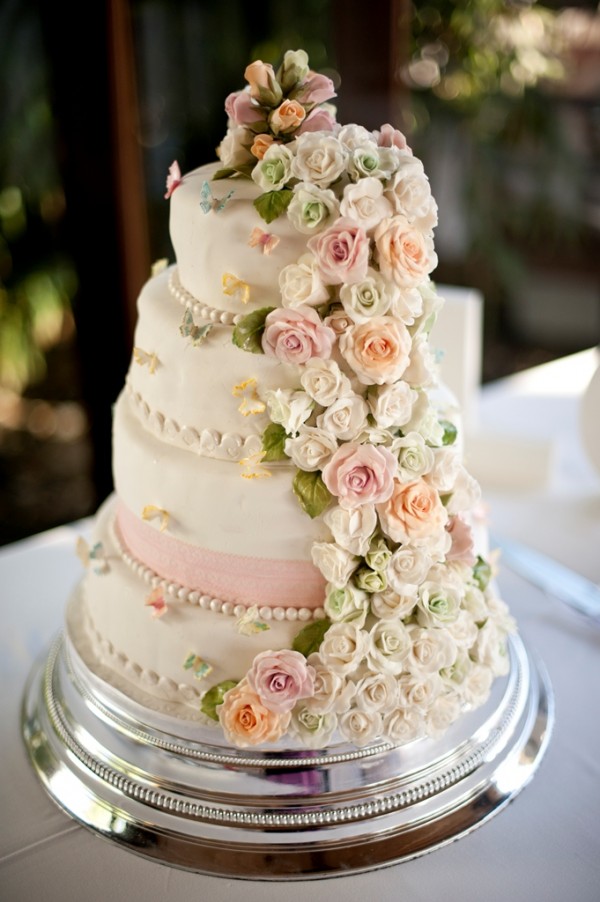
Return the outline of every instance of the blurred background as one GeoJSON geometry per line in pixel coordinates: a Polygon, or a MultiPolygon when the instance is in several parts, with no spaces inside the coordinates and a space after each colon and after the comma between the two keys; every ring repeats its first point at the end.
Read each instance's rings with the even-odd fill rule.
{"type": "Polygon", "coordinates": [[[223,98],[243,86],[245,65],[257,58],[277,64],[286,49],[306,48],[313,68],[331,75],[338,87],[338,120],[376,128],[388,121],[403,129],[426,167],[440,211],[437,282],[476,287],[484,296],[483,378],[485,382],[600,342],[600,14],[597,3],[520,0],[369,0],[300,0],[296,3],[192,0],[89,0],[73,19],[73,4],[57,0],[0,0],[0,544],[88,515],[111,490],[111,408],[124,381],[132,344],[136,297],[155,259],[173,259],[164,190],[167,168],[177,158],[184,172],[212,159],[226,128],[223,98]]]}

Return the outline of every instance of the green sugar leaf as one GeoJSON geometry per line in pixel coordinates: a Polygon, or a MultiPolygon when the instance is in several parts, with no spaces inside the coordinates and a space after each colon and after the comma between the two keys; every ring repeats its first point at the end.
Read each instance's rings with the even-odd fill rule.
{"type": "Polygon", "coordinates": [[[202,712],[215,721],[219,720],[216,708],[223,703],[225,693],[237,685],[237,681],[233,680],[226,680],[217,684],[207,691],[202,698],[200,707],[202,712]]]}
{"type": "Polygon", "coordinates": [[[241,319],[234,328],[232,338],[233,344],[238,347],[246,351],[253,353],[264,353],[262,347],[261,340],[266,318],[271,311],[276,308],[270,307],[265,307],[251,313],[241,319]]]}
{"type": "Polygon", "coordinates": [[[307,657],[314,652],[318,651],[324,636],[331,625],[331,620],[324,618],[319,620],[315,620],[303,627],[296,636],[292,644],[292,649],[307,657]]]}
{"type": "Polygon", "coordinates": [[[270,223],[280,216],[287,208],[292,200],[293,194],[292,189],[282,189],[266,192],[256,198],[253,204],[259,214],[265,222],[270,223]]]}
{"type": "Polygon", "coordinates": [[[479,554],[476,563],[473,569],[473,576],[477,585],[481,591],[485,591],[490,581],[492,574],[491,568],[488,562],[483,559],[479,554]]]}
{"type": "Polygon", "coordinates": [[[446,446],[454,444],[457,437],[457,427],[451,421],[445,420],[441,420],[440,423],[444,430],[442,441],[442,445],[446,446]]]}
{"type": "Polygon", "coordinates": [[[321,514],[329,505],[333,497],[325,485],[319,472],[306,472],[299,469],[292,483],[293,490],[306,513],[313,519],[321,514]]]}
{"type": "Polygon", "coordinates": [[[289,458],[285,452],[284,447],[287,436],[287,434],[283,426],[272,422],[264,431],[262,437],[262,445],[264,452],[263,462],[270,462],[283,460],[289,458]]]}

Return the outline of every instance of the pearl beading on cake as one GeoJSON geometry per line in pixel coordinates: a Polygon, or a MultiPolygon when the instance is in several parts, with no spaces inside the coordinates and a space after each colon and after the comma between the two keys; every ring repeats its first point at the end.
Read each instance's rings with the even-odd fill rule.
{"type": "Polygon", "coordinates": [[[176,267],[174,267],[170,274],[168,284],[169,290],[174,297],[178,300],[181,305],[191,310],[193,314],[205,320],[216,324],[228,326],[234,326],[242,319],[245,314],[241,313],[236,314],[230,311],[217,309],[201,302],[185,288],[180,283],[176,267]]]}
{"type": "MultiPolygon", "coordinates": [[[[129,553],[123,546],[118,535],[113,518],[110,528],[111,538],[124,564],[153,589],[162,588],[167,596],[172,600],[190,604],[214,613],[237,618],[244,616],[251,606],[222,600],[163,578],[152,569],[129,553]]],[[[304,607],[266,606],[258,606],[258,616],[262,621],[292,622],[297,621],[306,623],[312,620],[318,620],[326,617],[323,607],[312,609],[304,607]]]]}
{"type": "Polygon", "coordinates": [[[262,451],[262,441],[259,435],[242,435],[238,433],[221,433],[217,430],[205,428],[200,430],[188,425],[182,425],[158,411],[152,409],[139,392],[135,390],[128,378],[126,385],[126,390],[131,402],[132,408],[142,423],[154,432],[157,436],[186,449],[191,450],[203,457],[236,462],[262,451]]]}

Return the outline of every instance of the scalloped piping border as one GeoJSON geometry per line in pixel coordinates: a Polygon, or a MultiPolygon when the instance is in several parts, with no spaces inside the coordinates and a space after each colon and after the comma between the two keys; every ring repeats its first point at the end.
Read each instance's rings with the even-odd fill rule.
{"type": "Polygon", "coordinates": [[[238,462],[261,451],[263,445],[259,435],[244,436],[238,433],[221,433],[214,429],[204,429],[200,431],[190,426],[182,426],[173,419],[165,417],[160,411],[153,410],[140,393],[135,390],[128,376],[125,387],[134,412],[141,423],[159,437],[178,447],[193,451],[200,456],[215,459],[238,462]]]}
{"type": "MultiPolygon", "coordinates": [[[[138,577],[153,589],[162,588],[171,599],[196,606],[211,612],[237,618],[244,616],[251,606],[222,600],[163,578],[155,571],[129,553],[125,548],[116,528],[114,515],[109,525],[110,536],[123,563],[138,577]]],[[[307,623],[312,620],[324,619],[325,613],[321,606],[314,609],[277,606],[278,607],[260,606],[258,610],[258,617],[265,621],[283,621],[307,623]]]]}

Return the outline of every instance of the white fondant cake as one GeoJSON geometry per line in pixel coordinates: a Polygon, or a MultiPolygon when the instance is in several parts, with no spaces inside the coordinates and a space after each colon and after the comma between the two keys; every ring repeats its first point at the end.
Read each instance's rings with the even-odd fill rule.
{"type": "Polygon", "coordinates": [[[80,550],[89,567],[67,614],[70,638],[88,667],[136,701],[186,720],[215,726],[215,741],[244,747],[279,741],[319,748],[335,740],[364,745],[382,736],[399,743],[439,734],[467,708],[484,701],[494,677],[506,668],[505,641],[513,622],[494,592],[489,565],[475,547],[479,488],[463,466],[459,416],[437,382],[437,367],[427,337],[440,302],[429,276],[437,263],[432,241],[437,212],[425,174],[400,133],[388,125],[372,133],[356,125],[339,127],[327,102],[334,95],[329,79],[309,71],[304,52],[287,53],[278,74],[258,60],[245,71],[249,86],[226,99],[229,130],[220,148],[221,168],[212,163],[182,177],[175,163],[167,180],[175,264],[161,268],[141,290],[132,363],[114,414],[114,495],[99,512],[90,548],[80,550]]]}

